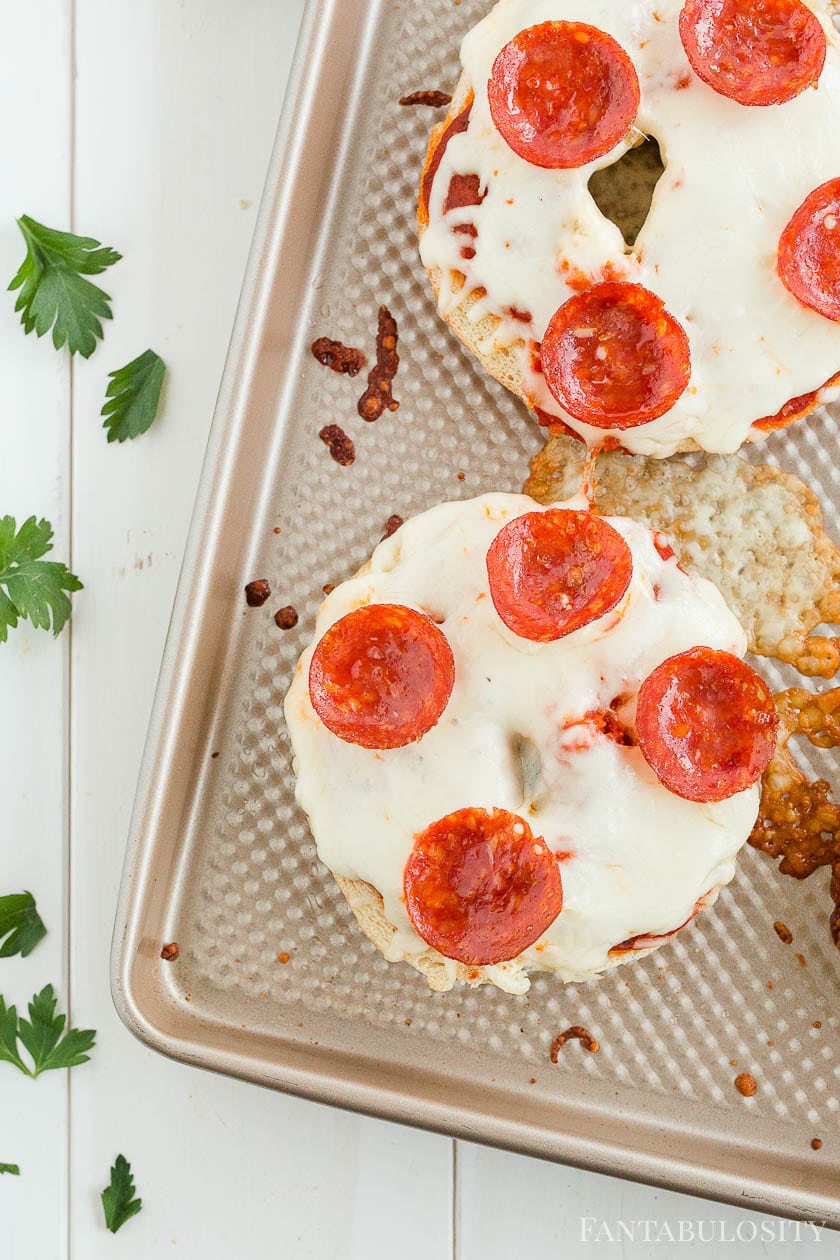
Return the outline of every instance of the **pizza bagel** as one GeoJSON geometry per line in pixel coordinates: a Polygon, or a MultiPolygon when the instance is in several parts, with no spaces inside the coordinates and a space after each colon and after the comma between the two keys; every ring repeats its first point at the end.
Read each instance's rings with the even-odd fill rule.
{"type": "Polygon", "coordinates": [[[601,445],[662,458],[679,451],[731,452],[837,398],[840,384],[840,39],[824,0],[553,0],[501,0],[462,42],[463,72],[446,119],[432,133],[421,181],[419,208],[420,250],[443,317],[491,375],[519,396],[544,424],[601,445]],[[638,235],[629,241],[593,196],[594,180],[613,179],[613,200],[620,203],[626,191],[626,156],[649,137],[658,143],[663,168],[638,235]]]}
{"type": "Polygon", "coordinates": [[[336,877],[363,930],[389,961],[407,961],[441,991],[460,981],[524,994],[532,971],[580,982],[652,952],[693,919],[734,875],[736,859],[757,819],[761,774],[775,751],[777,718],[772,696],[761,677],[743,661],[748,637],[712,583],[684,571],[664,535],[626,517],[596,515],[581,496],[545,507],[525,495],[491,494],[441,505],[411,519],[378,546],[364,570],[332,591],[319,610],[313,640],[301,658],[285,702],[299,802],[308,816],[320,858],[336,877]]]}

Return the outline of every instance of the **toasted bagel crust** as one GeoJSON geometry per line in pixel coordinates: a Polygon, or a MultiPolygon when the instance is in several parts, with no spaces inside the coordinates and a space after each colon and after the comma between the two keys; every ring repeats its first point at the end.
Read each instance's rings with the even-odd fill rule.
{"type": "MultiPolygon", "coordinates": [[[[383,900],[377,890],[364,881],[347,879],[336,875],[335,879],[364,934],[389,962],[389,948],[395,929],[385,915],[383,900]]],[[[449,962],[433,949],[429,948],[422,952],[411,955],[399,954],[399,961],[407,963],[425,977],[430,989],[437,992],[451,991],[457,983],[465,983],[474,988],[491,982],[483,966],[469,967],[461,963],[449,962]]],[[[611,955],[607,970],[648,956],[672,938],[664,937],[657,945],[615,952],[611,955]]],[[[705,900],[705,907],[714,903],[720,890],[715,888],[705,900]]]]}

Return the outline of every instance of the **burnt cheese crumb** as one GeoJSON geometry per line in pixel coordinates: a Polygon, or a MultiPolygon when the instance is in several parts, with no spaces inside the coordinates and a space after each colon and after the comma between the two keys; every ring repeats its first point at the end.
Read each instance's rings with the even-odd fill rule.
{"type": "Polygon", "coordinates": [[[741,1095],[745,1097],[753,1097],[757,1091],[757,1084],[754,1077],[748,1073],[741,1073],[735,1079],[735,1084],[736,1088],[741,1095]]]}
{"type": "Polygon", "coordinates": [[[345,374],[351,377],[356,377],[367,362],[365,354],[359,349],[346,345],[339,341],[324,337],[320,337],[313,342],[310,348],[311,352],[318,362],[339,374],[345,374]]]}
{"type": "Polygon", "coordinates": [[[379,308],[377,339],[377,355],[376,362],[369,372],[367,388],[358,403],[358,412],[363,419],[369,422],[379,419],[386,409],[393,411],[399,408],[399,402],[393,398],[392,388],[399,366],[397,322],[384,305],[379,308]]]}
{"type": "Polygon", "coordinates": [[[274,616],[275,623],[280,630],[288,630],[293,628],[297,625],[299,618],[297,611],[293,606],[289,605],[282,608],[277,611],[274,616]]]}
{"type": "Polygon", "coordinates": [[[595,1054],[600,1048],[599,1042],[584,1026],[572,1026],[556,1037],[550,1051],[550,1061],[556,1064],[559,1060],[559,1050],[570,1040],[579,1040],[585,1050],[595,1054]]]}
{"type": "Polygon", "coordinates": [[[398,103],[402,106],[428,106],[434,108],[441,108],[450,104],[452,99],[451,95],[445,92],[437,90],[418,90],[401,97],[398,103]]]}
{"type": "Polygon", "coordinates": [[[271,596],[271,590],[269,582],[264,579],[258,579],[247,584],[244,589],[246,600],[248,606],[254,608],[262,607],[271,596]]]}
{"type": "Polygon", "coordinates": [[[330,424],[323,427],[319,433],[319,437],[327,446],[334,461],[343,466],[348,466],[355,461],[355,446],[352,440],[341,427],[335,424],[330,424]]]}
{"type": "Polygon", "coordinates": [[[387,520],[384,527],[384,532],[382,536],[382,541],[392,536],[404,523],[404,518],[397,514],[393,514],[387,520]]]}

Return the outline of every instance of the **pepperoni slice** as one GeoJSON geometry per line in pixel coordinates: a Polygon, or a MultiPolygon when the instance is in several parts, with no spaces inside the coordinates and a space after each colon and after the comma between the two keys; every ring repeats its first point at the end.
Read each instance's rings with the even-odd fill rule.
{"type": "Polygon", "coordinates": [[[473,100],[471,94],[468,102],[462,110],[445,129],[424,171],[421,184],[420,197],[420,216],[424,225],[428,223],[431,195],[433,184],[450,140],[468,129],[473,100]]]}
{"type": "Polygon", "coordinates": [[[817,16],[800,0],[687,0],[679,17],[680,36],[690,64],[697,75],[717,92],[745,106],[766,106],[787,102],[818,82],[826,57],[826,36],[817,16]]]}
{"type": "Polygon", "coordinates": [[[660,299],[641,285],[609,281],[601,283],[569,299],[552,317],[540,347],[541,367],[550,392],[572,417],[595,427],[622,430],[651,422],[672,408],[687,386],[691,371],[689,341],[682,327],[668,312],[660,299]]]}
{"type": "Polygon", "coordinates": [[[623,537],[602,518],[583,511],[558,508],[519,516],[504,526],[490,546],[486,559],[491,598],[501,619],[517,636],[536,642],[553,642],[587,625],[614,609],[628,589],[633,569],[632,554],[623,537]]]}
{"type": "Polygon", "coordinates": [[[653,533],[653,538],[654,546],[658,554],[663,561],[667,562],[677,556],[675,551],[665,536],[659,533],[653,533]]]}
{"type": "MultiPolygon", "coordinates": [[[[450,210],[481,205],[487,193],[480,192],[480,181],[478,175],[462,175],[455,172],[451,179],[443,207],[443,215],[447,214],[450,210]]],[[[471,234],[475,234],[474,226],[471,234]]]]}
{"type": "Polygon", "coordinates": [[[454,659],[449,643],[438,627],[422,614],[401,605],[371,604],[350,612],[333,625],[317,644],[310,664],[309,691],[313,707],[327,728],[344,741],[379,750],[399,748],[418,740],[436,724],[448,703],[454,683],[454,659]]]}
{"type": "Polygon", "coordinates": [[[840,321],[840,179],[833,179],[823,184],[808,196],[796,211],[781,235],[778,254],[778,271],[783,284],[799,302],[833,321],[840,321]]]}
{"type": "Polygon", "coordinates": [[[523,818],[502,809],[463,808],[435,822],[417,836],[404,873],[404,890],[407,912],[418,934],[442,955],[470,966],[491,965],[513,959],[538,940],[562,910],[563,894],[559,864],[542,838],[536,838],[523,818]]]}
{"type": "Polygon", "coordinates": [[[580,22],[547,21],[522,31],[501,50],[494,63],[488,85],[489,108],[496,127],[511,149],[531,164],[545,168],[578,168],[611,151],[627,133],[638,112],[640,101],[639,83],[633,63],[618,43],[602,30],[580,22]]]}
{"type": "Polygon", "coordinates": [[[738,657],[706,647],[698,647],[665,660],[643,682],[638,697],[636,725],[641,752],[659,779],[675,794],[695,802],[720,802],[754,785],[774,755],[778,720],[771,692],[761,677],[738,657]]]}

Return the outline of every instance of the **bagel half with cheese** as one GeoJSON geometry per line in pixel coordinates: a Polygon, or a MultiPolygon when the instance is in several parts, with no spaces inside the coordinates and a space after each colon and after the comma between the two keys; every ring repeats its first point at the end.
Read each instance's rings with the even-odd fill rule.
{"type": "Polygon", "coordinates": [[[570,429],[592,446],[606,444],[657,457],[693,449],[729,453],[837,398],[840,373],[840,41],[826,0],[781,0],[772,48],[746,0],[663,0],[655,6],[636,0],[502,0],[463,39],[461,76],[447,116],[432,134],[421,180],[419,218],[421,254],[443,318],[488,371],[556,431],[570,429]],[[657,140],[664,167],[641,230],[630,244],[590,192],[592,178],[614,177],[613,200],[635,193],[622,158],[648,136],[657,140]]]}
{"type": "Polygon", "coordinates": [[[663,535],[626,517],[596,515],[582,496],[544,508],[526,495],[491,494],[430,509],[379,544],[365,569],[333,590],[321,606],[312,642],[301,658],[285,703],[300,804],[308,815],[321,859],[336,877],[363,930],[389,961],[407,961],[441,991],[460,981],[524,993],[534,970],[579,982],[656,950],[717,897],[757,819],[760,775],[775,751],[776,712],[766,683],[743,661],[748,637],[711,582],[684,572],[663,535]]]}

